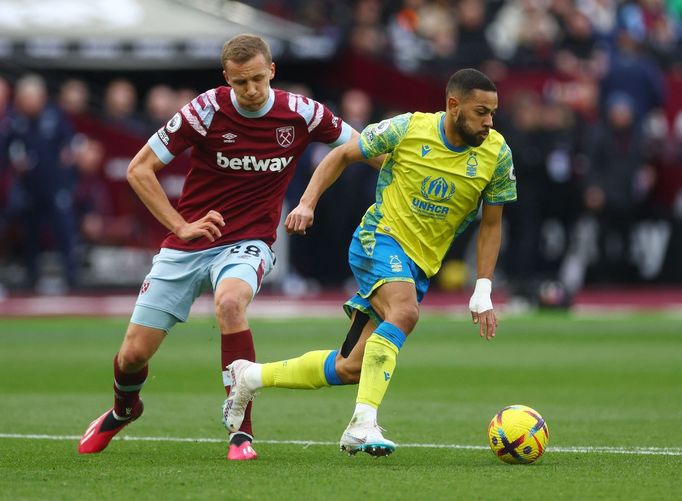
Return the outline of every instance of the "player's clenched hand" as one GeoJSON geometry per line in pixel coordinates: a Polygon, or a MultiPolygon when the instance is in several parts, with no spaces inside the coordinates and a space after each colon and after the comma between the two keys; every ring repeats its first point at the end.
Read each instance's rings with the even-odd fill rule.
{"type": "Polygon", "coordinates": [[[313,223],[314,217],[314,210],[307,206],[300,204],[288,214],[285,221],[285,228],[289,234],[293,234],[306,235],[306,229],[310,227],[313,223]]]}
{"type": "Polygon", "coordinates": [[[220,228],[224,227],[225,223],[221,214],[211,209],[205,216],[191,223],[187,223],[176,232],[176,235],[184,241],[192,240],[197,238],[204,237],[213,242],[220,237],[222,233],[220,228]]]}

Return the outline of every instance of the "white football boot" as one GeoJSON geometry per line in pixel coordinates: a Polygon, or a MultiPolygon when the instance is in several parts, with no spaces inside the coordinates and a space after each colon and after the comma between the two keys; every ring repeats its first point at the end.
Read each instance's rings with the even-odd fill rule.
{"type": "Polygon", "coordinates": [[[237,360],[227,366],[231,379],[231,387],[229,397],[224,401],[223,408],[223,423],[228,430],[233,433],[239,431],[244,418],[245,411],[248,404],[255,396],[255,392],[248,387],[244,377],[244,372],[254,363],[246,360],[237,360]]]}
{"type": "Polygon", "coordinates": [[[359,422],[354,416],[343,434],[340,441],[340,450],[346,452],[350,455],[354,455],[360,451],[367,453],[375,457],[388,456],[397,449],[395,443],[383,437],[382,430],[375,421],[359,422]]]}

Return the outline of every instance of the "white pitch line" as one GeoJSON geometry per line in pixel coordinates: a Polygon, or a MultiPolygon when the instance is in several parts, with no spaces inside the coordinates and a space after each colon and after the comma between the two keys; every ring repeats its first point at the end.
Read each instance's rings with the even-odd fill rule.
{"type": "MultiPolygon", "coordinates": [[[[568,446],[566,447],[548,447],[547,451],[559,453],[597,453],[610,454],[643,455],[682,456],[682,448],[636,447],[631,448],[623,447],[597,446],[568,446]]],[[[114,439],[124,441],[173,442],[200,443],[223,443],[227,440],[223,438],[157,437],[122,436],[114,439]]],[[[488,446],[478,445],[449,444],[408,443],[397,443],[400,448],[422,448],[468,450],[488,450],[488,446]]],[[[11,439],[46,440],[79,440],[81,436],[73,435],[14,434],[6,433],[0,433],[0,438],[11,439]]],[[[336,446],[338,442],[303,440],[265,440],[257,439],[256,443],[283,445],[301,445],[306,447],[315,445],[324,446],[336,446]]]]}

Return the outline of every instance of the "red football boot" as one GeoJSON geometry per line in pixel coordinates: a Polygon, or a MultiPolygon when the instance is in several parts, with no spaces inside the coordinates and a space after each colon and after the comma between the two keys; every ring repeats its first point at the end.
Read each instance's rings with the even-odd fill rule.
{"type": "Polygon", "coordinates": [[[144,407],[142,401],[138,400],[130,413],[131,417],[124,421],[117,420],[113,415],[113,408],[109,410],[95,420],[91,422],[82,437],[79,444],[78,452],[82,454],[97,453],[105,449],[114,436],[118,433],[127,425],[138,418],[143,412],[144,407]]]}
{"type": "Polygon", "coordinates": [[[228,460],[240,461],[257,459],[257,454],[252,445],[253,438],[249,435],[243,432],[239,432],[232,435],[229,446],[227,457],[228,460]]]}

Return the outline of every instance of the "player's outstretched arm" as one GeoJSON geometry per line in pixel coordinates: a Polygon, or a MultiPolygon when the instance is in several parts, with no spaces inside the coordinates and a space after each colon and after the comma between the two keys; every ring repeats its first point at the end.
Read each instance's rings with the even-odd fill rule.
{"type": "Polygon", "coordinates": [[[499,252],[501,241],[501,230],[503,205],[495,205],[483,204],[482,217],[477,242],[477,275],[478,279],[469,306],[474,324],[478,324],[480,336],[490,340],[495,336],[497,321],[491,299],[491,283],[499,252]]]}
{"type": "Polygon", "coordinates": [[[358,141],[358,134],[355,132],[350,140],[344,144],[330,151],[323,159],[315,170],[308,185],[299,202],[298,206],[289,213],[285,221],[287,232],[291,234],[305,234],[305,230],[313,224],[315,208],[321,196],[338,178],[346,167],[355,162],[365,159],[360,149],[358,141]]]}
{"type": "Polygon", "coordinates": [[[180,238],[186,241],[201,237],[205,237],[212,241],[221,235],[220,227],[225,225],[223,218],[218,212],[212,210],[199,220],[189,223],[174,209],[159,182],[155,173],[166,166],[146,143],[129,164],[127,172],[127,180],[133,189],[157,220],[180,238]]]}

